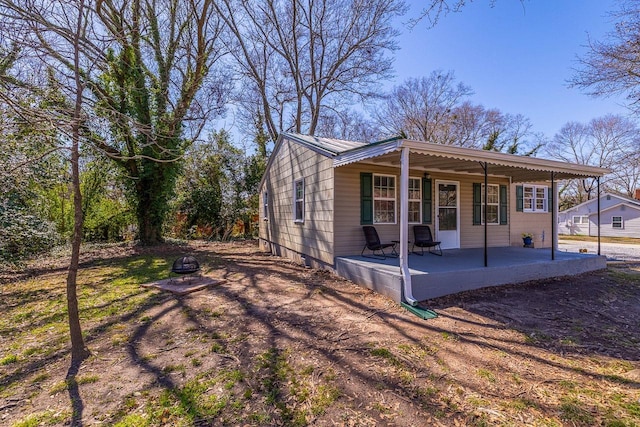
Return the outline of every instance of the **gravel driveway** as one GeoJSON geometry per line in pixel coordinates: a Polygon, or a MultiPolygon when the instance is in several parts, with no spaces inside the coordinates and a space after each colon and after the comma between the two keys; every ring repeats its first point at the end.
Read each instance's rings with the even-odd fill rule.
{"type": "MultiPolygon", "coordinates": [[[[607,257],[608,260],[613,261],[640,261],[640,244],[614,243],[601,243],[601,254],[607,257]]],[[[569,252],[579,252],[580,249],[587,249],[588,253],[597,253],[597,242],[587,242],[567,240],[563,240],[560,237],[558,248],[560,251],[569,252]]]]}

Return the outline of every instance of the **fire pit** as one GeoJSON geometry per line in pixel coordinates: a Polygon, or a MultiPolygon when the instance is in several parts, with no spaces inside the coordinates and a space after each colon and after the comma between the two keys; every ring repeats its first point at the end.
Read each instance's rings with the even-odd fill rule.
{"type": "Polygon", "coordinates": [[[182,256],[174,261],[171,272],[186,277],[194,274],[200,272],[200,266],[197,260],[192,256],[182,256]]]}

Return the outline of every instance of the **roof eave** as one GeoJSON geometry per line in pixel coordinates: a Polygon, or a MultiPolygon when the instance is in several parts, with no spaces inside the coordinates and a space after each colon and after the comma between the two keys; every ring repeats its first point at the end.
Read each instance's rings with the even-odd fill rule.
{"type": "Polygon", "coordinates": [[[333,163],[333,167],[338,167],[353,163],[355,163],[380,156],[386,154],[399,150],[402,146],[403,140],[399,139],[393,139],[366,145],[366,146],[350,150],[344,152],[335,157],[333,163]]]}
{"type": "Polygon", "coordinates": [[[431,144],[417,141],[405,141],[404,146],[415,152],[423,151],[423,154],[438,155],[445,157],[456,158],[461,160],[486,162],[493,164],[530,170],[553,172],[572,175],[576,175],[576,170],[578,175],[582,176],[597,177],[602,176],[610,172],[608,169],[586,165],[569,164],[558,161],[498,152],[460,147],[441,144],[431,144]],[[425,150],[424,145],[429,144],[429,149],[425,150]]]}
{"type": "Polygon", "coordinates": [[[340,154],[334,158],[334,168],[374,158],[399,150],[404,147],[408,148],[411,152],[430,156],[450,158],[463,161],[480,162],[528,171],[556,173],[556,179],[566,179],[580,177],[600,177],[610,172],[608,169],[585,165],[568,164],[563,162],[489,151],[400,139],[393,139],[347,151],[340,154]]]}

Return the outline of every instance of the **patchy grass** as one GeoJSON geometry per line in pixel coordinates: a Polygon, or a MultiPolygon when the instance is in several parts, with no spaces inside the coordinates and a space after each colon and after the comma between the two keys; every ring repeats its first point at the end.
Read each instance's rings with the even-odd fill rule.
{"type": "Polygon", "coordinates": [[[95,376],[87,376],[75,377],[71,378],[59,383],[54,384],[49,391],[52,395],[71,389],[72,387],[76,387],[80,385],[87,384],[95,383],[99,381],[99,377],[94,375],[95,376]]]}
{"type": "Polygon", "coordinates": [[[209,244],[202,246],[137,249],[116,247],[106,256],[86,260],[80,272],[78,292],[84,334],[92,355],[69,380],[69,351],[65,288],[66,271],[62,267],[40,268],[0,287],[0,418],[6,426],[62,426],[77,423],[121,426],[206,425],[361,425],[576,426],[599,425],[612,427],[640,425],[640,394],[636,375],[640,366],[633,350],[639,336],[628,320],[635,318],[632,306],[618,306],[639,296],[640,278],[604,272],[598,277],[584,276],[571,283],[550,281],[522,292],[515,287],[506,292],[440,301],[438,319],[420,321],[386,299],[322,272],[315,272],[258,252],[253,245],[209,244]],[[142,283],[165,278],[175,257],[193,251],[206,269],[227,282],[224,286],[179,297],[140,287],[142,283]],[[575,291],[585,289],[584,304],[576,309],[581,297],[575,291]]]}
{"type": "Polygon", "coordinates": [[[496,381],[496,377],[494,373],[489,370],[484,368],[480,368],[477,372],[478,375],[491,383],[495,383],[496,381]]]}
{"type": "Polygon", "coordinates": [[[7,365],[15,363],[18,361],[18,356],[14,354],[10,354],[0,359],[0,365],[7,365]]]}
{"type": "Polygon", "coordinates": [[[39,413],[28,415],[21,420],[13,424],[12,427],[26,427],[49,426],[65,424],[72,418],[70,412],[62,413],[50,410],[39,413]]]}
{"type": "Polygon", "coordinates": [[[560,416],[562,420],[581,425],[593,425],[594,421],[594,418],[585,403],[576,398],[563,397],[561,400],[560,410],[561,414],[560,416]]]}
{"type": "MultiPolygon", "coordinates": [[[[601,236],[601,243],[621,243],[636,244],[640,244],[640,239],[636,238],[626,237],[617,237],[601,236]]],[[[598,241],[597,237],[593,237],[584,235],[560,235],[559,238],[561,240],[576,241],[591,242],[596,242],[598,241]]]]}

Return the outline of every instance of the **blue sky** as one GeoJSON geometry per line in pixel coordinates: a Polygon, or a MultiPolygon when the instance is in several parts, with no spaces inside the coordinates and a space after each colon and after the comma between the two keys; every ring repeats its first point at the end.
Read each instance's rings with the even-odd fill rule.
{"type": "MultiPolygon", "coordinates": [[[[475,0],[459,12],[447,15],[433,28],[429,29],[425,21],[410,31],[404,26],[399,42],[401,50],[396,53],[396,78],[389,86],[401,83],[405,78],[426,76],[436,69],[455,71],[456,80],[471,87],[475,93],[470,100],[489,108],[499,108],[503,113],[522,114],[533,122],[534,130],[551,138],[568,121],[586,122],[609,113],[627,115],[628,111],[622,104],[623,98],[591,98],[576,88],[568,88],[567,82],[573,75],[572,68],[577,67],[577,56],[584,53],[589,37],[598,41],[614,27],[607,13],[616,9],[614,0],[525,0],[523,4],[518,0],[496,0],[494,7],[490,7],[490,0],[475,0]]],[[[408,16],[416,16],[427,0],[412,0],[408,16]]]]}

